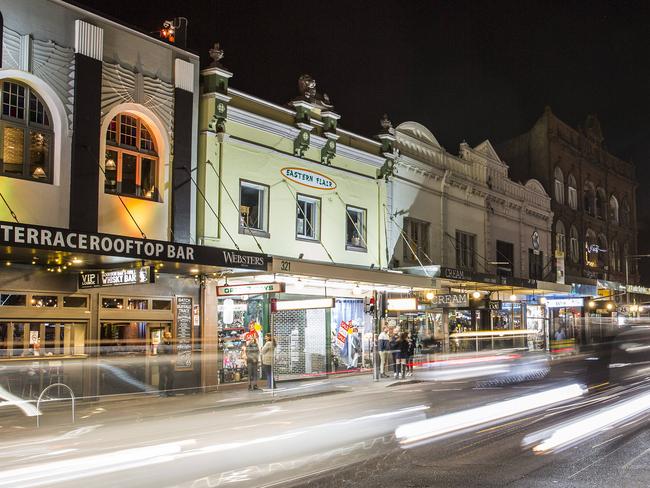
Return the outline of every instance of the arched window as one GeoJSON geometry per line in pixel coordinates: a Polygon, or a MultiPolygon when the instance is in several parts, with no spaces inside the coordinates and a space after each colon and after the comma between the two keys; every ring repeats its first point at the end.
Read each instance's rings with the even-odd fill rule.
{"type": "Polygon", "coordinates": [[[554,171],[554,198],[558,203],[563,204],[564,202],[564,178],[562,170],[557,166],[554,171]]]}
{"type": "Polygon", "coordinates": [[[605,190],[603,188],[599,187],[596,192],[596,217],[605,221],[607,213],[607,199],[605,190]]]}
{"type": "Polygon", "coordinates": [[[37,93],[30,87],[14,81],[8,80],[2,82],[1,90],[2,110],[0,116],[0,175],[10,177],[26,179],[49,183],[52,179],[52,150],[53,132],[47,107],[37,93]]]}
{"type": "Polygon", "coordinates": [[[590,229],[588,229],[585,235],[585,264],[590,267],[598,267],[598,246],[597,237],[594,231],[590,229]]]}
{"type": "Polygon", "coordinates": [[[584,209],[587,214],[596,217],[596,194],[594,185],[589,181],[584,184],[584,190],[583,201],[584,209]]]}
{"type": "Polygon", "coordinates": [[[611,271],[620,272],[621,268],[620,251],[618,243],[616,240],[612,240],[612,242],[609,250],[610,260],[610,265],[611,271]]]}
{"type": "Polygon", "coordinates": [[[620,215],[620,221],[622,225],[630,225],[631,221],[631,212],[629,204],[626,198],[625,198],[621,206],[620,215]]]}
{"type": "Polygon", "coordinates": [[[579,236],[578,231],[576,227],[572,225],[570,229],[570,258],[573,263],[578,263],[579,259],[579,236]]]}
{"type": "Polygon", "coordinates": [[[568,204],[572,210],[577,210],[578,204],[578,197],[576,181],[573,175],[569,175],[568,179],[567,188],[568,204]]]}
{"type": "Polygon", "coordinates": [[[599,234],[597,242],[598,246],[597,253],[597,262],[599,267],[604,268],[607,264],[608,261],[607,258],[609,250],[608,249],[608,244],[606,236],[603,234],[599,234]]]}
{"type": "Polygon", "coordinates": [[[566,234],[565,227],[562,221],[558,220],[556,223],[555,227],[556,247],[556,251],[561,251],[559,252],[566,253],[566,234]]]}
{"type": "Polygon", "coordinates": [[[106,148],[104,169],[106,178],[105,183],[105,192],[115,194],[144,198],[157,201],[159,197],[158,182],[158,161],[157,146],[151,132],[142,119],[130,114],[123,113],[114,117],[111,121],[106,132],[106,148]]]}
{"type": "Polygon", "coordinates": [[[619,222],[619,206],[618,201],[614,195],[612,194],[609,201],[609,219],[611,223],[618,224],[619,222]]]}

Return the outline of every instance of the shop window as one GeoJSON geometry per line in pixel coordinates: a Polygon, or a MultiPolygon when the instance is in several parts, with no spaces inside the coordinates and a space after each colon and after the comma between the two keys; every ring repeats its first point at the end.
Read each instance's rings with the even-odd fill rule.
{"type": "Polygon", "coordinates": [[[579,243],[579,235],[576,227],[571,225],[570,234],[570,258],[573,263],[578,263],[579,259],[580,250],[579,243]]]}
{"type": "Polygon", "coordinates": [[[12,81],[3,81],[1,87],[2,110],[0,114],[0,175],[37,181],[51,183],[52,151],[53,132],[51,127],[49,113],[41,98],[29,87],[12,81]]]}
{"type": "Polygon", "coordinates": [[[475,250],[476,236],[468,233],[456,230],[456,264],[458,268],[461,268],[473,270],[475,267],[475,250]]]}
{"type": "Polygon", "coordinates": [[[567,191],[568,203],[570,208],[577,211],[578,201],[578,197],[576,181],[573,175],[569,175],[568,182],[567,191]]]}
{"type": "Polygon", "coordinates": [[[127,301],[127,309],[130,310],[147,310],[148,308],[148,300],[146,299],[129,298],[127,301]]]}
{"type": "Polygon", "coordinates": [[[430,225],[428,222],[406,217],[404,220],[404,229],[405,237],[408,242],[403,244],[404,254],[404,261],[413,263],[418,261],[427,264],[430,262],[429,253],[429,239],[430,225]]]}
{"type": "Polygon", "coordinates": [[[319,240],[320,236],[320,211],[321,199],[298,194],[297,199],[296,236],[298,239],[319,240]]]}
{"type": "Polygon", "coordinates": [[[496,273],[500,276],[513,276],[514,252],[514,247],[513,243],[497,240],[496,243],[496,251],[495,262],[499,264],[496,265],[496,273]]]}
{"type": "Polygon", "coordinates": [[[556,166],[554,174],[555,177],[554,182],[554,195],[555,199],[558,203],[563,204],[564,202],[564,178],[562,170],[556,166]]]}
{"type": "Polygon", "coordinates": [[[59,298],[55,295],[32,295],[31,302],[32,307],[57,307],[59,298]]]}
{"type": "Polygon", "coordinates": [[[240,218],[239,233],[246,234],[252,233],[259,236],[268,237],[269,186],[246,181],[240,181],[240,218]]]}
{"type": "Polygon", "coordinates": [[[123,298],[102,297],[102,308],[109,309],[123,309],[124,307],[124,302],[123,298]]]}
{"type": "Polygon", "coordinates": [[[14,306],[25,307],[27,303],[27,298],[25,294],[2,293],[0,296],[0,306],[14,306]]]}
{"type": "Polygon", "coordinates": [[[529,278],[539,280],[543,279],[544,264],[543,263],[543,252],[529,249],[529,278]]]}
{"type": "Polygon", "coordinates": [[[152,309],[155,310],[171,310],[172,308],[172,304],[171,300],[157,299],[153,299],[152,302],[152,309]]]}
{"type": "Polygon", "coordinates": [[[367,211],[364,209],[347,205],[346,208],[346,250],[363,251],[367,250],[366,238],[367,224],[367,211]]]}
{"type": "Polygon", "coordinates": [[[76,308],[88,308],[88,298],[85,296],[63,296],[63,307],[76,308]]]}
{"type": "Polygon", "coordinates": [[[85,354],[86,323],[27,322],[0,322],[0,355],[6,357],[43,356],[78,355],[85,354]]]}
{"type": "Polygon", "coordinates": [[[104,161],[105,189],[106,193],[143,198],[159,202],[158,175],[159,160],[155,141],[145,123],[138,117],[127,114],[118,114],[111,121],[105,134],[106,148],[104,161]]]}

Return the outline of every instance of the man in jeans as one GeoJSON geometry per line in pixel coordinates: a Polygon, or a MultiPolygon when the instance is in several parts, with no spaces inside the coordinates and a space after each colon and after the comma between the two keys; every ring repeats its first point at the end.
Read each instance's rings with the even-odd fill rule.
{"type": "Polygon", "coordinates": [[[169,331],[165,331],[163,335],[163,341],[158,345],[157,352],[159,359],[159,384],[160,396],[175,396],[174,387],[174,360],[172,340],[172,336],[169,331]]]}
{"type": "Polygon", "coordinates": [[[250,336],[250,340],[246,344],[244,351],[245,352],[248,377],[248,390],[258,390],[257,382],[258,380],[258,374],[260,350],[258,343],[257,334],[255,334],[250,336]]]}
{"type": "Polygon", "coordinates": [[[390,354],[390,348],[389,344],[390,340],[388,333],[388,328],[384,327],[382,331],[378,337],[378,348],[380,359],[380,377],[384,378],[389,376],[386,373],[388,363],[390,354]]]}

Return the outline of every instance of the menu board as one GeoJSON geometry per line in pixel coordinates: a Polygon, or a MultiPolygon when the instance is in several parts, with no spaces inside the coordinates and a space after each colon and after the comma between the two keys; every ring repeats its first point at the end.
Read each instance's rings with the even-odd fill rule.
{"type": "Polygon", "coordinates": [[[192,370],[192,349],[193,327],[193,306],[191,297],[176,296],[176,335],[176,359],[175,370],[192,370]]]}

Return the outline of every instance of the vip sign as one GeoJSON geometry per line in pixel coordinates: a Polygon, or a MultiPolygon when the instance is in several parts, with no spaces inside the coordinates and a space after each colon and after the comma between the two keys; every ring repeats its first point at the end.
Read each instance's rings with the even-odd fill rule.
{"type": "Polygon", "coordinates": [[[101,287],[107,287],[125,285],[133,285],[155,283],[155,275],[150,266],[143,266],[139,268],[132,268],[104,271],[81,272],[79,276],[79,289],[101,287]]]}

